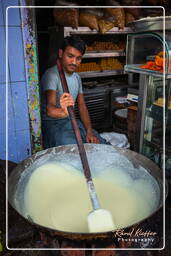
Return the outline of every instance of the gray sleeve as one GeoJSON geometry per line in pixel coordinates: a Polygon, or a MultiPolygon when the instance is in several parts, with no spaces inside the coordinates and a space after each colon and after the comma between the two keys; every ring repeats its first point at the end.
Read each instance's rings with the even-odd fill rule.
{"type": "Polygon", "coordinates": [[[43,91],[50,90],[57,90],[59,79],[56,73],[51,70],[47,70],[42,77],[41,82],[43,91]]]}
{"type": "Polygon", "coordinates": [[[78,93],[82,94],[83,93],[82,84],[81,78],[76,72],[77,80],[78,78],[79,89],[78,93]]]}

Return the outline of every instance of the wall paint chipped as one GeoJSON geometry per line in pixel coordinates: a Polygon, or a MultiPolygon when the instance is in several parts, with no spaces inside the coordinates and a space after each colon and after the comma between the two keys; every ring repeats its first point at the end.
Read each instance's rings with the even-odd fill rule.
{"type": "MultiPolygon", "coordinates": [[[[40,103],[39,88],[38,66],[37,61],[37,50],[36,43],[35,24],[34,9],[32,8],[21,8],[22,26],[23,37],[24,45],[25,63],[27,82],[28,101],[29,113],[31,134],[32,150],[32,154],[33,154],[38,151],[42,150],[41,129],[40,103]]],[[[20,4],[23,6],[27,5],[25,0],[20,0],[20,4]]],[[[30,1],[30,5],[32,5],[32,1],[30,1]]]]}

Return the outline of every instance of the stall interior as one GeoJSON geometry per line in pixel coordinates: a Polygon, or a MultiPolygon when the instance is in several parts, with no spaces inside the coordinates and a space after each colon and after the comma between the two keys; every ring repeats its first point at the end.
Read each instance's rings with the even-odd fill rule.
{"type": "MultiPolygon", "coordinates": [[[[40,78],[47,68],[55,64],[60,41],[64,36],[72,34],[77,34],[87,43],[87,49],[81,65],[77,71],[81,76],[86,103],[89,111],[93,127],[100,132],[113,131],[126,134],[130,141],[131,149],[136,150],[135,126],[136,112],[138,99],[139,79],[139,73],[130,74],[124,72],[124,66],[126,63],[126,50],[127,36],[132,32],[129,26],[130,22],[149,16],[163,16],[163,9],[158,7],[154,8],[121,8],[125,5],[133,5],[134,1],[131,2],[127,1],[95,1],[91,8],[87,8],[91,1],[86,2],[87,7],[81,8],[60,8],[53,8],[53,6],[63,6],[82,5],[81,1],[68,1],[52,0],[48,2],[48,6],[52,6],[52,8],[36,8],[35,12],[36,16],[39,69],[40,78]],[[120,8],[93,8],[93,5],[106,6],[113,6],[120,5],[120,8]]],[[[136,5],[148,5],[159,4],[158,2],[144,1],[136,1],[136,5]]],[[[166,8],[166,15],[170,14],[170,6],[167,0],[163,4],[166,8]]],[[[147,50],[146,43],[150,43],[148,39],[144,44],[140,43],[143,49],[147,50]]],[[[134,52],[134,58],[141,57],[139,52],[134,52]]],[[[41,5],[40,0],[35,0],[35,5],[41,5]]],[[[160,49],[156,48],[153,55],[159,53],[160,49]]],[[[76,113],[78,117],[77,105],[76,107],[76,113]]],[[[141,47],[137,47],[138,51],[141,47]]]]}
{"type": "MultiPolygon", "coordinates": [[[[113,24],[113,30],[104,32],[98,31],[94,28],[86,26],[80,26],[76,29],[72,28],[72,24],[68,24],[66,27],[56,23],[56,19],[54,16],[54,8],[37,8],[35,12],[36,16],[38,50],[39,66],[39,71],[40,79],[46,69],[50,67],[56,63],[57,54],[61,38],[74,33],[78,34],[85,41],[87,45],[86,53],[83,59],[82,63],[77,71],[80,75],[82,80],[85,99],[90,115],[93,127],[100,132],[114,131],[127,134],[127,119],[120,117],[119,113],[114,113],[119,109],[125,109],[130,103],[126,100],[128,88],[133,87],[138,89],[138,75],[134,75],[134,83],[130,84],[128,81],[128,75],[124,73],[124,67],[126,59],[126,42],[127,34],[130,28],[124,27],[121,29],[113,24]]],[[[100,12],[92,8],[87,11],[100,12]]],[[[56,1],[50,1],[50,5],[54,5],[56,1]]],[[[34,2],[39,6],[39,0],[34,2]]],[[[78,117],[77,105],[76,107],[76,113],[78,117]]],[[[92,26],[93,18],[92,19],[90,26],[92,26]]],[[[107,28],[110,30],[111,26],[107,28]]]]}

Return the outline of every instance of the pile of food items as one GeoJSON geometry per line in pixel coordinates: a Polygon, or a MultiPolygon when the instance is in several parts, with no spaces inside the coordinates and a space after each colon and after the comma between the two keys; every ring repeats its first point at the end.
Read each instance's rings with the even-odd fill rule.
{"type": "Polygon", "coordinates": [[[91,46],[87,46],[86,51],[99,51],[114,50],[123,50],[123,48],[119,47],[121,46],[117,44],[112,42],[105,42],[95,41],[91,46]]]}
{"type": "Polygon", "coordinates": [[[82,63],[80,65],[77,69],[76,71],[79,72],[96,71],[114,70],[119,70],[123,69],[123,66],[120,61],[116,58],[103,58],[99,60],[98,63],[94,62],[82,63]]]}
{"type": "Polygon", "coordinates": [[[81,63],[77,69],[76,72],[80,72],[95,71],[101,71],[100,66],[98,63],[94,62],[90,62],[86,63],[81,63]]]}
{"type": "Polygon", "coordinates": [[[105,70],[119,70],[123,69],[123,66],[120,61],[116,58],[102,58],[100,61],[100,66],[102,71],[105,70]]]}
{"type": "MultiPolygon", "coordinates": [[[[88,0],[86,1],[87,5],[85,8],[79,8],[81,0],[76,0],[72,1],[66,0],[56,0],[53,6],[61,6],[61,8],[53,8],[54,23],[59,25],[69,27],[76,29],[80,26],[88,27],[91,29],[96,30],[101,33],[105,33],[114,27],[118,27],[120,29],[124,29],[129,23],[141,18],[151,16],[151,17],[160,16],[164,14],[162,8],[143,8],[144,1],[142,0],[103,0],[104,4],[99,4],[103,7],[99,8],[88,8],[88,0]],[[67,6],[71,8],[62,8],[62,6],[67,6]],[[106,7],[110,5],[110,8],[106,7]],[[142,8],[137,8],[141,6],[142,8]]],[[[152,6],[162,6],[166,8],[166,12],[168,12],[170,5],[170,1],[166,0],[146,0],[147,5],[152,6]]],[[[99,3],[97,0],[97,7],[99,3]]]]}
{"type": "Polygon", "coordinates": [[[145,69],[147,69],[155,71],[164,72],[166,61],[164,52],[159,52],[155,57],[154,61],[148,61],[144,64],[140,66],[140,68],[145,69]]]}
{"type": "Polygon", "coordinates": [[[123,8],[118,1],[112,0],[106,0],[106,6],[113,6],[113,8],[74,8],[74,6],[80,6],[76,3],[72,3],[62,0],[56,0],[55,6],[61,6],[61,8],[54,8],[53,11],[54,20],[56,24],[76,29],[80,26],[88,27],[101,33],[105,33],[114,27],[118,27],[119,29],[123,29],[130,22],[136,20],[137,16],[138,9],[132,8],[123,8]],[[62,6],[69,6],[72,8],[62,8],[62,6]]]}

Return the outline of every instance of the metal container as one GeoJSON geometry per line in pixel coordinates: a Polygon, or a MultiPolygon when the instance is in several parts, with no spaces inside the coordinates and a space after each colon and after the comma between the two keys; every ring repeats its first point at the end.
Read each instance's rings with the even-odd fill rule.
{"type": "MultiPolygon", "coordinates": [[[[33,223],[31,219],[25,217],[23,213],[24,205],[24,192],[30,176],[35,169],[50,160],[54,160],[61,159],[65,160],[69,157],[71,157],[73,165],[75,161],[80,161],[78,152],[77,145],[68,145],[64,146],[61,146],[41,151],[29,158],[20,163],[12,172],[9,178],[8,183],[8,199],[13,208],[23,217],[33,225],[37,227],[41,231],[58,236],[71,239],[78,240],[91,240],[99,238],[102,239],[111,237],[114,238],[115,236],[115,231],[96,233],[86,233],[66,232],[59,230],[53,229],[33,223]]],[[[103,163],[104,167],[112,163],[115,166],[121,162],[121,166],[125,166],[128,173],[130,168],[136,168],[136,171],[131,174],[136,179],[141,176],[146,177],[151,180],[154,186],[157,199],[157,206],[151,215],[132,225],[124,228],[125,232],[129,232],[133,228],[142,227],[146,223],[150,230],[150,223],[152,218],[156,222],[155,216],[162,207],[163,203],[163,182],[162,173],[158,166],[144,156],[130,150],[118,148],[114,147],[110,145],[94,144],[85,144],[85,147],[89,162],[91,168],[94,163],[98,168],[98,163],[93,154],[102,154],[104,157],[103,163]],[[92,158],[94,162],[92,163],[91,160],[92,158]],[[121,161],[117,159],[120,157],[121,161]]],[[[166,183],[166,194],[167,196],[168,187],[166,183]]]]}
{"type": "Polygon", "coordinates": [[[115,126],[122,130],[126,132],[127,130],[127,115],[128,109],[126,108],[121,108],[123,109],[119,109],[114,112],[114,118],[113,123],[114,121],[114,126],[115,126]]]}
{"type": "Polygon", "coordinates": [[[142,18],[142,19],[131,22],[126,26],[128,26],[135,32],[145,32],[156,31],[154,32],[166,30],[171,30],[171,16],[167,16],[165,17],[161,16],[159,17],[152,17],[142,18]]]}

